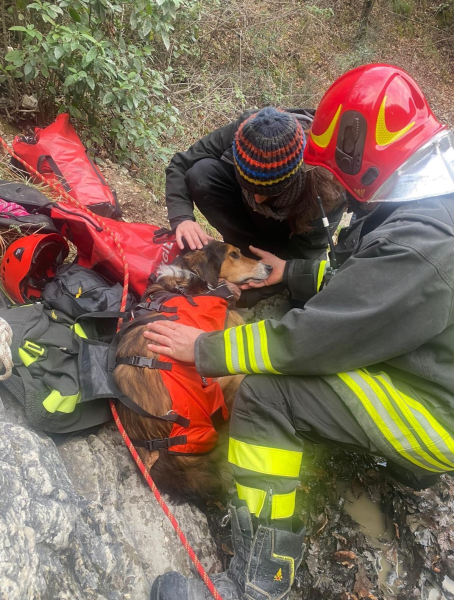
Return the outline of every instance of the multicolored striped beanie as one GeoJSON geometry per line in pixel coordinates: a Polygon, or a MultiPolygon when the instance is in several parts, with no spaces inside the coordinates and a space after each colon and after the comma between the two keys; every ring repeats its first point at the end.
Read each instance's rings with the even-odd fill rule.
{"type": "Polygon", "coordinates": [[[236,176],[242,188],[254,194],[274,196],[279,194],[293,182],[303,165],[303,153],[306,141],[302,127],[294,115],[271,107],[266,107],[250,117],[240,125],[232,144],[236,176]]]}

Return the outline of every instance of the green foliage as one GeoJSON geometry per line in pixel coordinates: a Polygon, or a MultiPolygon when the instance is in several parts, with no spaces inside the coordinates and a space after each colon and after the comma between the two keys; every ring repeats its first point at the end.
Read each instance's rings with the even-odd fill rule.
{"type": "Polygon", "coordinates": [[[439,26],[444,27],[450,27],[454,25],[454,0],[449,0],[442,3],[435,7],[435,12],[436,20],[439,26]]]}
{"type": "Polygon", "coordinates": [[[409,16],[413,13],[414,9],[414,0],[392,0],[392,10],[396,13],[403,16],[409,16]]]}
{"type": "Polygon", "coordinates": [[[68,111],[83,131],[88,145],[106,145],[118,159],[139,162],[139,154],[155,159],[166,158],[168,150],[159,146],[164,133],[171,136],[178,123],[178,111],[167,98],[167,86],[172,74],[171,59],[191,52],[190,44],[197,32],[196,19],[197,0],[57,0],[53,2],[36,0],[29,3],[23,3],[19,12],[6,13],[15,24],[9,27],[11,50],[6,53],[0,67],[0,87],[4,86],[13,101],[11,112],[18,111],[24,94],[32,96],[36,99],[39,122],[49,123],[57,112],[68,111]],[[180,13],[184,15],[184,27],[180,27],[176,36],[180,13]]]}

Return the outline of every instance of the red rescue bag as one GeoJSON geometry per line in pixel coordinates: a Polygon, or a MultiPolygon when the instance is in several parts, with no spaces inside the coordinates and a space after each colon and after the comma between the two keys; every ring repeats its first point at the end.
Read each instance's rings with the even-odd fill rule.
{"type": "Polygon", "coordinates": [[[36,127],[34,137],[28,138],[16,136],[13,143],[13,149],[16,154],[43,175],[45,179],[59,186],[73,197],[99,215],[117,218],[121,216],[121,211],[115,195],[90,157],[74,129],[70,123],[68,114],[59,114],[53,124],[41,129],[36,127]]]}
{"type": "MultiPolygon", "coordinates": [[[[73,206],[59,201],[51,206],[51,217],[58,230],[77,247],[78,255],[77,263],[84,267],[93,269],[111,281],[123,283],[123,263],[117,247],[112,237],[89,216],[77,211],[73,206]]],[[[140,298],[150,283],[149,277],[157,272],[158,267],[172,262],[180,253],[173,234],[158,238],[163,242],[154,242],[156,234],[161,231],[158,227],[146,224],[121,222],[106,218],[102,218],[105,223],[115,234],[125,253],[129,268],[129,289],[140,298]]]]}

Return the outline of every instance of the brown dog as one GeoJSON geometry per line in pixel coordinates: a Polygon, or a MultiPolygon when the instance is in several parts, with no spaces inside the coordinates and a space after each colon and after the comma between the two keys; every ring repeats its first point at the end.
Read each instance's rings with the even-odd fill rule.
{"type": "MultiPolygon", "coordinates": [[[[178,290],[184,295],[197,296],[217,287],[219,278],[238,285],[253,281],[262,281],[270,275],[271,267],[255,260],[243,257],[238,249],[228,244],[213,241],[201,250],[196,250],[176,259],[172,265],[161,267],[156,282],[144,293],[144,299],[151,298],[164,291],[171,292],[178,290]]],[[[221,427],[219,440],[213,450],[207,454],[174,455],[164,449],[151,452],[139,448],[139,453],[161,492],[168,493],[174,501],[200,501],[219,496],[232,482],[226,456],[226,427],[221,427]]],[[[172,401],[158,369],[142,368],[121,364],[116,367],[114,374],[115,381],[120,391],[152,415],[166,415],[172,408],[172,401]]],[[[168,438],[172,428],[172,423],[141,416],[118,402],[119,415],[129,436],[141,440],[168,438]]],[[[146,328],[146,323],[126,331],[117,349],[117,359],[133,355],[154,358],[158,356],[147,349],[147,341],[143,335],[146,328]]],[[[221,377],[219,381],[229,412],[242,376],[221,377]]],[[[242,318],[236,313],[228,310],[224,328],[242,324],[242,318]]]]}

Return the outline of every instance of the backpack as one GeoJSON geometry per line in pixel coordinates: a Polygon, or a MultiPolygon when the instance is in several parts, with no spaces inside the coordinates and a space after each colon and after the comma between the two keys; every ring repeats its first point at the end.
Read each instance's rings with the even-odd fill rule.
{"type": "Polygon", "coordinates": [[[83,324],[56,309],[48,308],[41,302],[32,304],[20,305],[0,309],[0,317],[8,322],[13,332],[11,349],[14,367],[13,374],[1,384],[23,405],[27,419],[33,427],[48,432],[66,433],[85,429],[109,421],[111,417],[108,399],[113,397],[107,379],[106,364],[91,357],[96,356],[98,348],[103,351],[102,356],[106,357],[109,344],[97,340],[94,326],[88,322],[83,324]]]}
{"type": "MultiPolygon", "coordinates": [[[[48,432],[65,433],[88,428],[110,420],[111,414],[108,401],[114,394],[108,381],[107,364],[108,351],[116,332],[123,287],[119,283],[111,285],[98,274],[74,263],[59,266],[55,277],[43,290],[42,301],[31,304],[22,304],[0,309],[0,317],[8,322],[13,332],[12,353],[14,368],[13,375],[2,383],[24,407],[27,418],[32,426],[48,432]]],[[[135,299],[128,294],[127,309],[132,308],[135,299]]]]}

